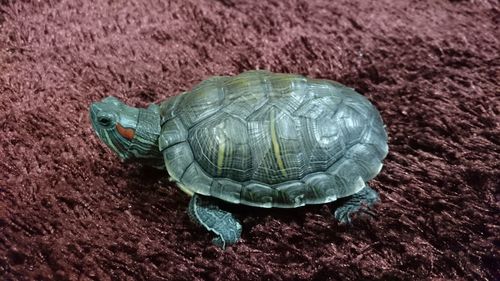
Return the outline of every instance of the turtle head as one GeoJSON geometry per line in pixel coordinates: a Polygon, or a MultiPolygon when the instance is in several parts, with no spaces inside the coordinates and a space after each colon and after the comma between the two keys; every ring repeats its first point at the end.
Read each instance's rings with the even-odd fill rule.
{"type": "Polygon", "coordinates": [[[100,139],[108,146],[122,159],[126,161],[136,161],[155,166],[163,166],[163,161],[158,148],[158,139],[160,132],[160,118],[158,105],[153,104],[146,108],[136,108],[128,106],[123,103],[115,97],[109,97],[94,103],[90,107],[90,116],[93,128],[100,139]]]}

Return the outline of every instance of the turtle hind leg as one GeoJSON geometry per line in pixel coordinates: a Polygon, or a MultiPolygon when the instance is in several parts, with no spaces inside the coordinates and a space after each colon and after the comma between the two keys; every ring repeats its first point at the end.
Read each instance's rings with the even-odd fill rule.
{"type": "Polygon", "coordinates": [[[216,200],[202,195],[194,194],[191,199],[189,204],[188,213],[192,220],[218,236],[211,241],[216,245],[223,249],[227,246],[235,243],[240,239],[242,229],[241,224],[237,221],[232,214],[219,208],[217,204],[216,200]]]}
{"type": "Polygon", "coordinates": [[[366,186],[357,193],[351,196],[344,204],[340,206],[335,210],[334,215],[337,220],[342,223],[350,223],[351,221],[350,216],[356,212],[361,211],[366,214],[373,216],[375,215],[368,209],[371,207],[380,199],[377,192],[369,187],[370,186],[366,186]]]}

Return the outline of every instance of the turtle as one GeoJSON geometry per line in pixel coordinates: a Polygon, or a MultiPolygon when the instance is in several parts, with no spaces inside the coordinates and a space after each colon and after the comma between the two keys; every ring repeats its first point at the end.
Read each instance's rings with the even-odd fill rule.
{"type": "Polygon", "coordinates": [[[167,170],[170,180],[191,197],[186,211],[192,220],[214,234],[213,243],[224,249],[240,240],[242,227],[237,218],[222,205],[228,203],[263,208],[295,208],[311,204],[326,204],[342,198],[345,202],[332,213],[340,223],[351,224],[351,215],[361,210],[371,214],[370,208],[379,200],[379,194],[366,183],[381,172],[384,159],[388,153],[388,138],[380,113],[368,99],[351,88],[332,80],[308,78],[302,75],[278,73],[262,70],[253,70],[230,76],[213,76],[199,83],[190,90],[144,108],[131,107],[112,96],[90,105],[90,119],[97,136],[124,161],[132,161],[167,170]]]}

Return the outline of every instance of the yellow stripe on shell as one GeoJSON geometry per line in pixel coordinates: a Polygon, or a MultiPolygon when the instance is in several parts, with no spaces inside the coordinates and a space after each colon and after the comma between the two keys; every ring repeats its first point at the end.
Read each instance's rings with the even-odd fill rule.
{"type": "Polygon", "coordinates": [[[287,176],[283,160],[282,161],[281,155],[280,148],[277,136],[275,124],[276,120],[275,119],[274,110],[271,110],[270,114],[271,120],[270,124],[271,128],[271,137],[273,148],[274,154],[279,168],[283,176],[287,176]]]}
{"type": "Polygon", "coordinates": [[[217,174],[220,176],[222,172],[222,168],[224,164],[225,145],[225,144],[226,143],[222,142],[220,144],[219,142],[219,147],[217,161],[217,174]]]}

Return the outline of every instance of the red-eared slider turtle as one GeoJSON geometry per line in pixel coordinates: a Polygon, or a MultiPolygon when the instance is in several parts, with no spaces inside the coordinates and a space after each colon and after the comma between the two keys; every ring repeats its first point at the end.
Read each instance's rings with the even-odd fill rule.
{"type": "Polygon", "coordinates": [[[241,225],[230,213],[217,207],[220,201],[265,208],[294,208],[310,204],[328,203],[344,197],[349,197],[344,204],[335,211],[334,215],[340,222],[350,222],[350,215],[364,205],[370,206],[378,200],[378,194],[365,183],[380,172],[383,160],[388,153],[387,136],[381,117],[373,105],[364,97],[352,89],[335,82],[326,80],[309,79],[299,75],[275,74],[265,71],[249,71],[233,77],[222,76],[213,77],[202,82],[190,91],[168,99],[160,104],[152,104],[147,109],[129,107],[112,96],[91,105],[90,113],[93,126],[99,138],[123,159],[137,161],[159,167],[165,167],[172,180],[185,192],[192,197],[187,211],[192,219],[217,235],[213,242],[222,247],[237,242],[241,233],[241,225]]]}

